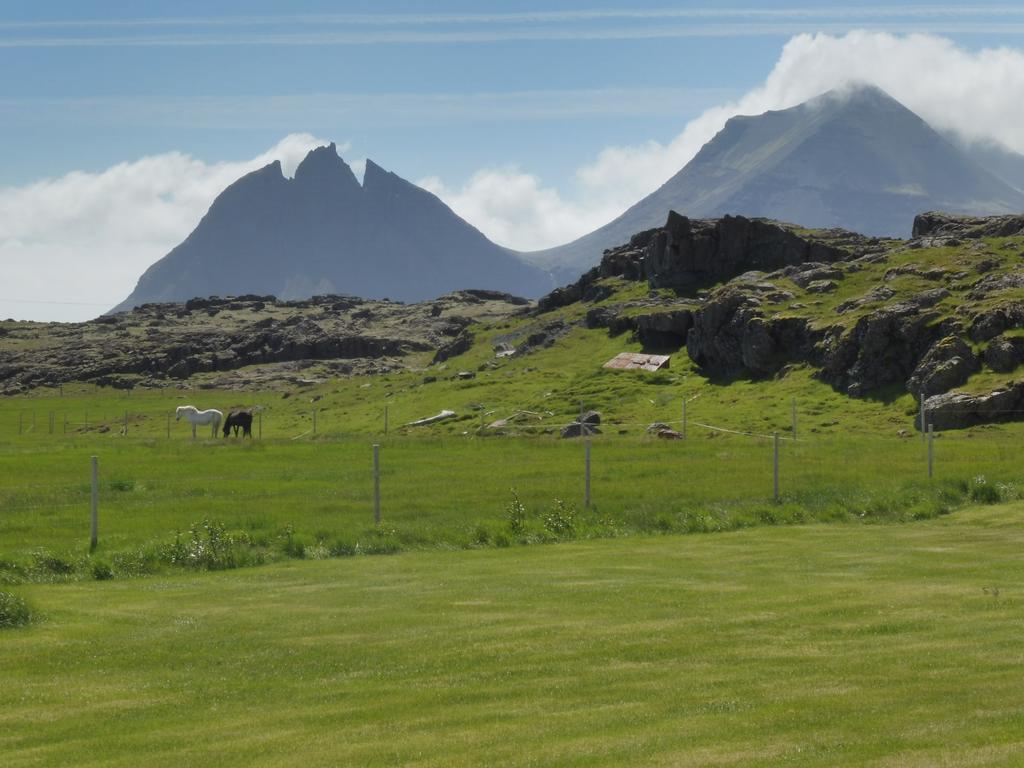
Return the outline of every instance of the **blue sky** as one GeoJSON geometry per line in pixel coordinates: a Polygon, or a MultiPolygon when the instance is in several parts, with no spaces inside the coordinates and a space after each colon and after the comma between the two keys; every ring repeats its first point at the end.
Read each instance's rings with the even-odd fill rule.
{"type": "Polygon", "coordinates": [[[410,179],[433,174],[463,175],[484,164],[516,162],[553,178],[565,175],[607,144],[669,138],[702,110],[737,96],[762,81],[788,38],[800,31],[871,28],[980,32],[952,35],[968,44],[1019,43],[1024,9],[952,15],[935,12],[936,6],[887,6],[877,3],[708,3],[555,2],[441,3],[379,2],[7,2],[0,9],[0,47],[0,89],[0,141],[16,148],[0,169],[0,184],[17,184],[75,169],[94,170],[141,155],[179,149],[209,161],[248,158],[292,132],[301,131],[351,144],[354,155],[371,156],[410,179]],[[537,92],[552,96],[539,106],[537,92]]]}
{"type": "MultiPolygon", "coordinates": [[[[780,85],[771,99],[750,99],[751,92],[766,88],[800,35],[805,49],[792,56],[839,57],[807,39],[819,32],[861,51],[844,37],[853,32],[896,35],[894,66],[921,66],[931,54],[907,52],[906,36],[926,32],[982,66],[982,51],[1020,51],[1024,40],[1024,2],[985,5],[780,2],[500,2],[96,2],[5,0],[0,10],[0,141],[6,149],[0,169],[0,266],[8,270],[27,253],[51,253],[9,221],[26,207],[19,193],[45,179],[65,179],[76,171],[99,176],[115,166],[178,152],[208,168],[222,163],[209,184],[262,156],[290,135],[339,142],[346,160],[372,159],[406,178],[424,183],[489,235],[519,249],[552,245],[609,214],[659,177],[650,167],[684,161],[698,132],[680,144],[681,131],[716,109],[784,106],[798,91],[780,85]],[[529,227],[506,212],[527,202],[497,199],[513,188],[533,197],[536,236],[514,239],[529,227]],[[618,159],[620,175],[636,162],[638,187],[614,181],[608,164],[618,159]],[[620,189],[620,199],[597,193],[601,183],[620,189]]],[[[191,200],[193,208],[164,208],[168,222],[154,221],[150,239],[134,230],[126,240],[94,244],[102,253],[131,252],[121,263],[111,254],[106,268],[119,277],[83,295],[83,308],[120,301],[144,267],[194,227],[202,194],[190,196],[169,182],[163,200],[191,200]]],[[[0,294],[0,315],[69,317],[76,313],[4,304],[0,294]]],[[[22,302],[40,301],[41,285],[25,285],[22,302]]],[[[75,242],[67,242],[54,259],[71,259],[75,242]]]]}

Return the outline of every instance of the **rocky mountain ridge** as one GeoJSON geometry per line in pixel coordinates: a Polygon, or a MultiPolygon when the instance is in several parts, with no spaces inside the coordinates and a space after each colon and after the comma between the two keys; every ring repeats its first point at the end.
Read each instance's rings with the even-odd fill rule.
{"type": "Polygon", "coordinates": [[[112,310],[118,313],[146,303],[176,301],[211,295],[273,295],[286,300],[321,294],[341,294],[409,302],[422,301],[461,289],[494,289],[536,298],[554,285],[549,275],[491,241],[459,217],[438,198],[368,160],[362,185],[332,145],[311,150],[289,180],[277,161],[243,177],[221,192],[192,233],[179,245],[144,272],[132,294],[112,310]]]}

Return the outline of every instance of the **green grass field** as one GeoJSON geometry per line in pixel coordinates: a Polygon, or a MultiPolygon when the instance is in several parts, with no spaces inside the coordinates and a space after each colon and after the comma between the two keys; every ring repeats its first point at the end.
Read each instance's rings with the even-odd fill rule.
{"type": "Polygon", "coordinates": [[[934,442],[934,477],[929,480],[926,446],[913,429],[914,403],[898,391],[851,401],[796,367],[774,380],[710,382],[678,355],[671,372],[602,372],[600,362],[636,344],[578,328],[555,347],[495,364],[488,337],[443,368],[245,393],[202,388],[125,392],[78,385],[0,399],[0,590],[28,601],[32,622],[0,631],[0,752],[2,765],[808,765],[1017,765],[1024,762],[1019,667],[1022,512],[1021,424],[942,433],[934,442]],[[186,401],[202,407],[263,406],[258,440],[190,439],[187,425],[167,420],[186,401]],[[603,412],[602,434],[591,439],[591,507],[584,507],[584,444],[556,438],[582,405],[603,412]],[[99,547],[89,551],[90,456],[100,465],[99,547]],[[683,399],[688,403],[688,440],[669,442],[645,434],[654,420],[679,424],[683,399]],[[773,431],[790,438],[795,399],[799,441],[781,441],[780,500],[773,501],[773,431]],[[381,445],[382,523],[373,523],[372,444],[381,445]],[[445,408],[459,417],[423,430],[402,425],[445,408]],[[503,433],[485,425],[523,411],[531,414],[503,433]]]}
{"type": "Polygon", "coordinates": [[[1012,766],[1024,761],[1024,707],[1020,695],[1021,592],[1024,568],[1020,505],[964,509],[949,517],[898,526],[816,525],[762,528],[713,535],[644,537],[498,550],[416,553],[387,557],[287,563],[217,574],[187,574],[120,581],[17,586],[39,616],[32,626],[0,633],[0,748],[5,766],[255,765],[762,766],[1012,766]]]}
{"type": "MultiPolygon", "coordinates": [[[[518,436],[479,431],[479,417],[422,429],[373,427],[371,416],[389,402],[389,410],[428,414],[460,389],[462,382],[439,382],[441,395],[411,406],[410,399],[429,396],[405,374],[379,380],[334,382],[317,393],[278,398],[262,419],[263,440],[191,438],[188,425],[167,420],[176,402],[198,395],[215,400],[238,398],[238,393],[71,391],[0,400],[0,578],[22,581],[89,574],[94,563],[120,577],[161,570],[176,539],[191,543],[193,527],[215,522],[237,546],[228,565],[367,552],[511,545],[560,539],[728,530],[755,525],[820,521],[897,522],[943,515],[970,500],[1014,500],[1024,488],[1024,472],[1016,458],[1021,429],[1017,424],[942,434],[935,440],[934,479],[927,479],[927,448],[917,435],[895,428],[912,420],[898,404],[853,400],[844,411],[826,407],[835,393],[798,371],[779,381],[736,383],[726,389],[704,382],[689,403],[687,441],[661,441],[645,434],[645,426],[655,420],[673,421],[685,383],[654,379],[636,394],[638,377],[576,373],[553,392],[578,391],[605,381],[603,433],[591,439],[591,508],[584,508],[584,445],[533,429],[518,436]],[[768,430],[790,437],[792,391],[802,391],[798,441],[780,441],[780,503],[773,502],[773,449],[768,430]],[[100,545],[89,558],[90,459],[95,454],[100,465],[100,545]],[[381,444],[382,526],[373,525],[372,443],[381,444]],[[526,507],[522,526],[509,525],[513,489],[526,507]],[[324,410],[315,435],[306,419],[312,398],[324,410]],[[49,413],[79,413],[82,425],[65,430],[63,416],[50,422],[49,413]],[[397,396],[367,395],[366,382],[397,396]],[[119,434],[125,410],[130,414],[128,434],[119,434]],[[745,435],[708,429],[705,425],[753,434],[745,435]],[[343,409],[353,415],[346,422],[334,414],[343,409]]],[[[484,383],[488,399],[513,396],[484,383]]],[[[571,417],[559,412],[541,423],[563,423],[571,417]]]]}

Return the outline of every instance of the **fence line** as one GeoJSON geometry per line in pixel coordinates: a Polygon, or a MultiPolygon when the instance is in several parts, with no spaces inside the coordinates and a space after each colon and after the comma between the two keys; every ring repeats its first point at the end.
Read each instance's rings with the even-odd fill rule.
{"type": "MultiPolygon", "coordinates": [[[[893,452],[853,451],[836,464],[834,450],[845,442],[840,438],[803,439],[783,456],[780,451],[781,433],[768,436],[773,442],[773,461],[769,470],[766,452],[755,442],[743,440],[715,444],[703,442],[701,451],[662,450],[645,452],[643,462],[623,450],[610,455],[600,448],[592,453],[592,439],[585,439],[582,463],[577,456],[551,472],[545,462],[554,454],[549,452],[534,459],[532,453],[521,453],[518,475],[529,475],[533,466],[561,487],[578,489],[581,470],[583,508],[600,505],[611,476],[617,484],[635,472],[638,486],[653,472],[677,473],[680,458],[695,461],[692,466],[705,473],[705,487],[721,486],[723,499],[730,499],[731,485],[726,478],[732,473],[743,473],[744,478],[754,477],[753,487],[764,487],[763,499],[783,500],[782,483],[788,496],[821,487],[822,477],[839,481],[852,490],[871,487],[873,475],[864,470],[885,467],[894,473],[911,471],[907,479],[932,479],[947,453],[937,457],[934,429],[929,428],[926,451],[913,441],[879,437],[850,441],[853,448],[870,443],[890,446],[893,452]],[[827,443],[833,448],[831,453],[821,452],[827,443]]],[[[115,485],[127,474],[124,468],[118,469],[116,459],[105,459],[105,476],[113,479],[101,484],[94,473],[91,495],[83,482],[62,485],[36,484],[0,487],[0,504],[6,514],[61,510],[61,519],[67,519],[66,509],[81,509],[83,525],[89,497],[95,507],[98,491],[104,490],[103,503],[116,509],[115,525],[130,524],[131,513],[156,508],[168,509],[169,502],[180,499],[184,490],[197,489],[219,509],[239,499],[290,498],[295,494],[296,483],[275,486],[267,480],[298,480],[312,499],[331,500],[350,506],[360,502],[370,518],[370,466],[367,460],[347,461],[341,471],[324,464],[305,471],[297,465],[276,470],[161,477],[144,483],[145,496],[115,485]],[[56,499],[72,497],[76,501],[18,500],[18,494],[44,488],[56,499]],[[228,481],[234,484],[232,491],[218,495],[215,485],[228,481]],[[239,484],[252,486],[239,493],[239,484]]],[[[957,464],[960,476],[968,465],[973,478],[982,477],[992,468],[999,468],[996,478],[1017,485],[1024,479],[1011,446],[976,438],[948,442],[960,451],[957,464]],[[977,464],[971,467],[969,456],[978,455],[977,464]]],[[[415,475],[414,462],[433,463],[421,450],[431,451],[430,444],[395,442],[396,452],[388,454],[389,474],[381,475],[380,443],[373,443],[372,488],[373,520],[380,522],[382,481],[396,482],[401,489],[408,485],[407,473],[415,475]]],[[[766,436],[698,423],[694,425],[760,441],[766,436]]],[[[578,448],[568,443],[554,451],[568,457],[578,448]]],[[[126,469],[137,476],[147,469],[132,461],[126,469]]],[[[358,458],[361,442],[351,441],[351,455],[358,458]]],[[[443,500],[450,491],[443,482],[437,492],[443,500]]],[[[478,480],[498,486],[499,482],[481,474],[478,480]]],[[[749,498],[751,483],[747,483],[739,498],[749,498]]],[[[460,469],[469,478],[475,477],[473,467],[460,469]]],[[[93,538],[97,537],[98,523],[93,523],[93,538]]]]}

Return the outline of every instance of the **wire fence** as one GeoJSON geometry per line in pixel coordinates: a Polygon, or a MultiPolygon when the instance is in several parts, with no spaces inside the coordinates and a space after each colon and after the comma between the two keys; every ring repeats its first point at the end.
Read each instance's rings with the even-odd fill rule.
{"type": "MultiPolygon", "coordinates": [[[[210,517],[240,529],[263,530],[287,524],[312,533],[367,529],[381,522],[421,541],[457,539],[480,522],[500,524],[513,491],[533,510],[546,510],[558,499],[591,513],[608,525],[638,530],[671,530],[750,513],[771,520],[770,506],[811,510],[810,519],[827,519],[830,514],[869,517],[900,507],[935,510],[947,485],[967,497],[979,486],[993,487],[1000,498],[1016,498],[1024,473],[1017,434],[997,431],[931,433],[923,446],[911,432],[905,436],[857,434],[798,436],[763,432],[683,418],[658,423],[686,432],[686,439],[665,440],[646,432],[646,422],[604,422],[603,429],[637,429],[643,438],[624,440],[606,434],[571,440],[546,439],[516,425],[522,436],[467,440],[457,435],[430,437],[418,429],[378,436],[323,436],[311,441],[312,425],[288,421],[273,440],[191,440],[188,433],[172,432],[172,439],[154,439],[152,428],[144,445],[131,437],[147,435],[138,414],[128,414],[126,440],[52,440],[58,450],[8,451],[0,456],[0,554],[38,544],[80,541],[87,524],[90,504],[89,456],[99,454],[98,496],[104,540],[127,541],[163,536],[210,517]]],[[[556,430],[572,422],[545,415],[541,431],[556,430]]],[[[488,425],[473,424],[467,431],[473,438],[497,432],[488,425]]],[[[45,440],[24,439],[24,446],[48,445],[51,435],[45,440]]],[[[150,422],[167,415],[153,413],[150,422]]]]}

